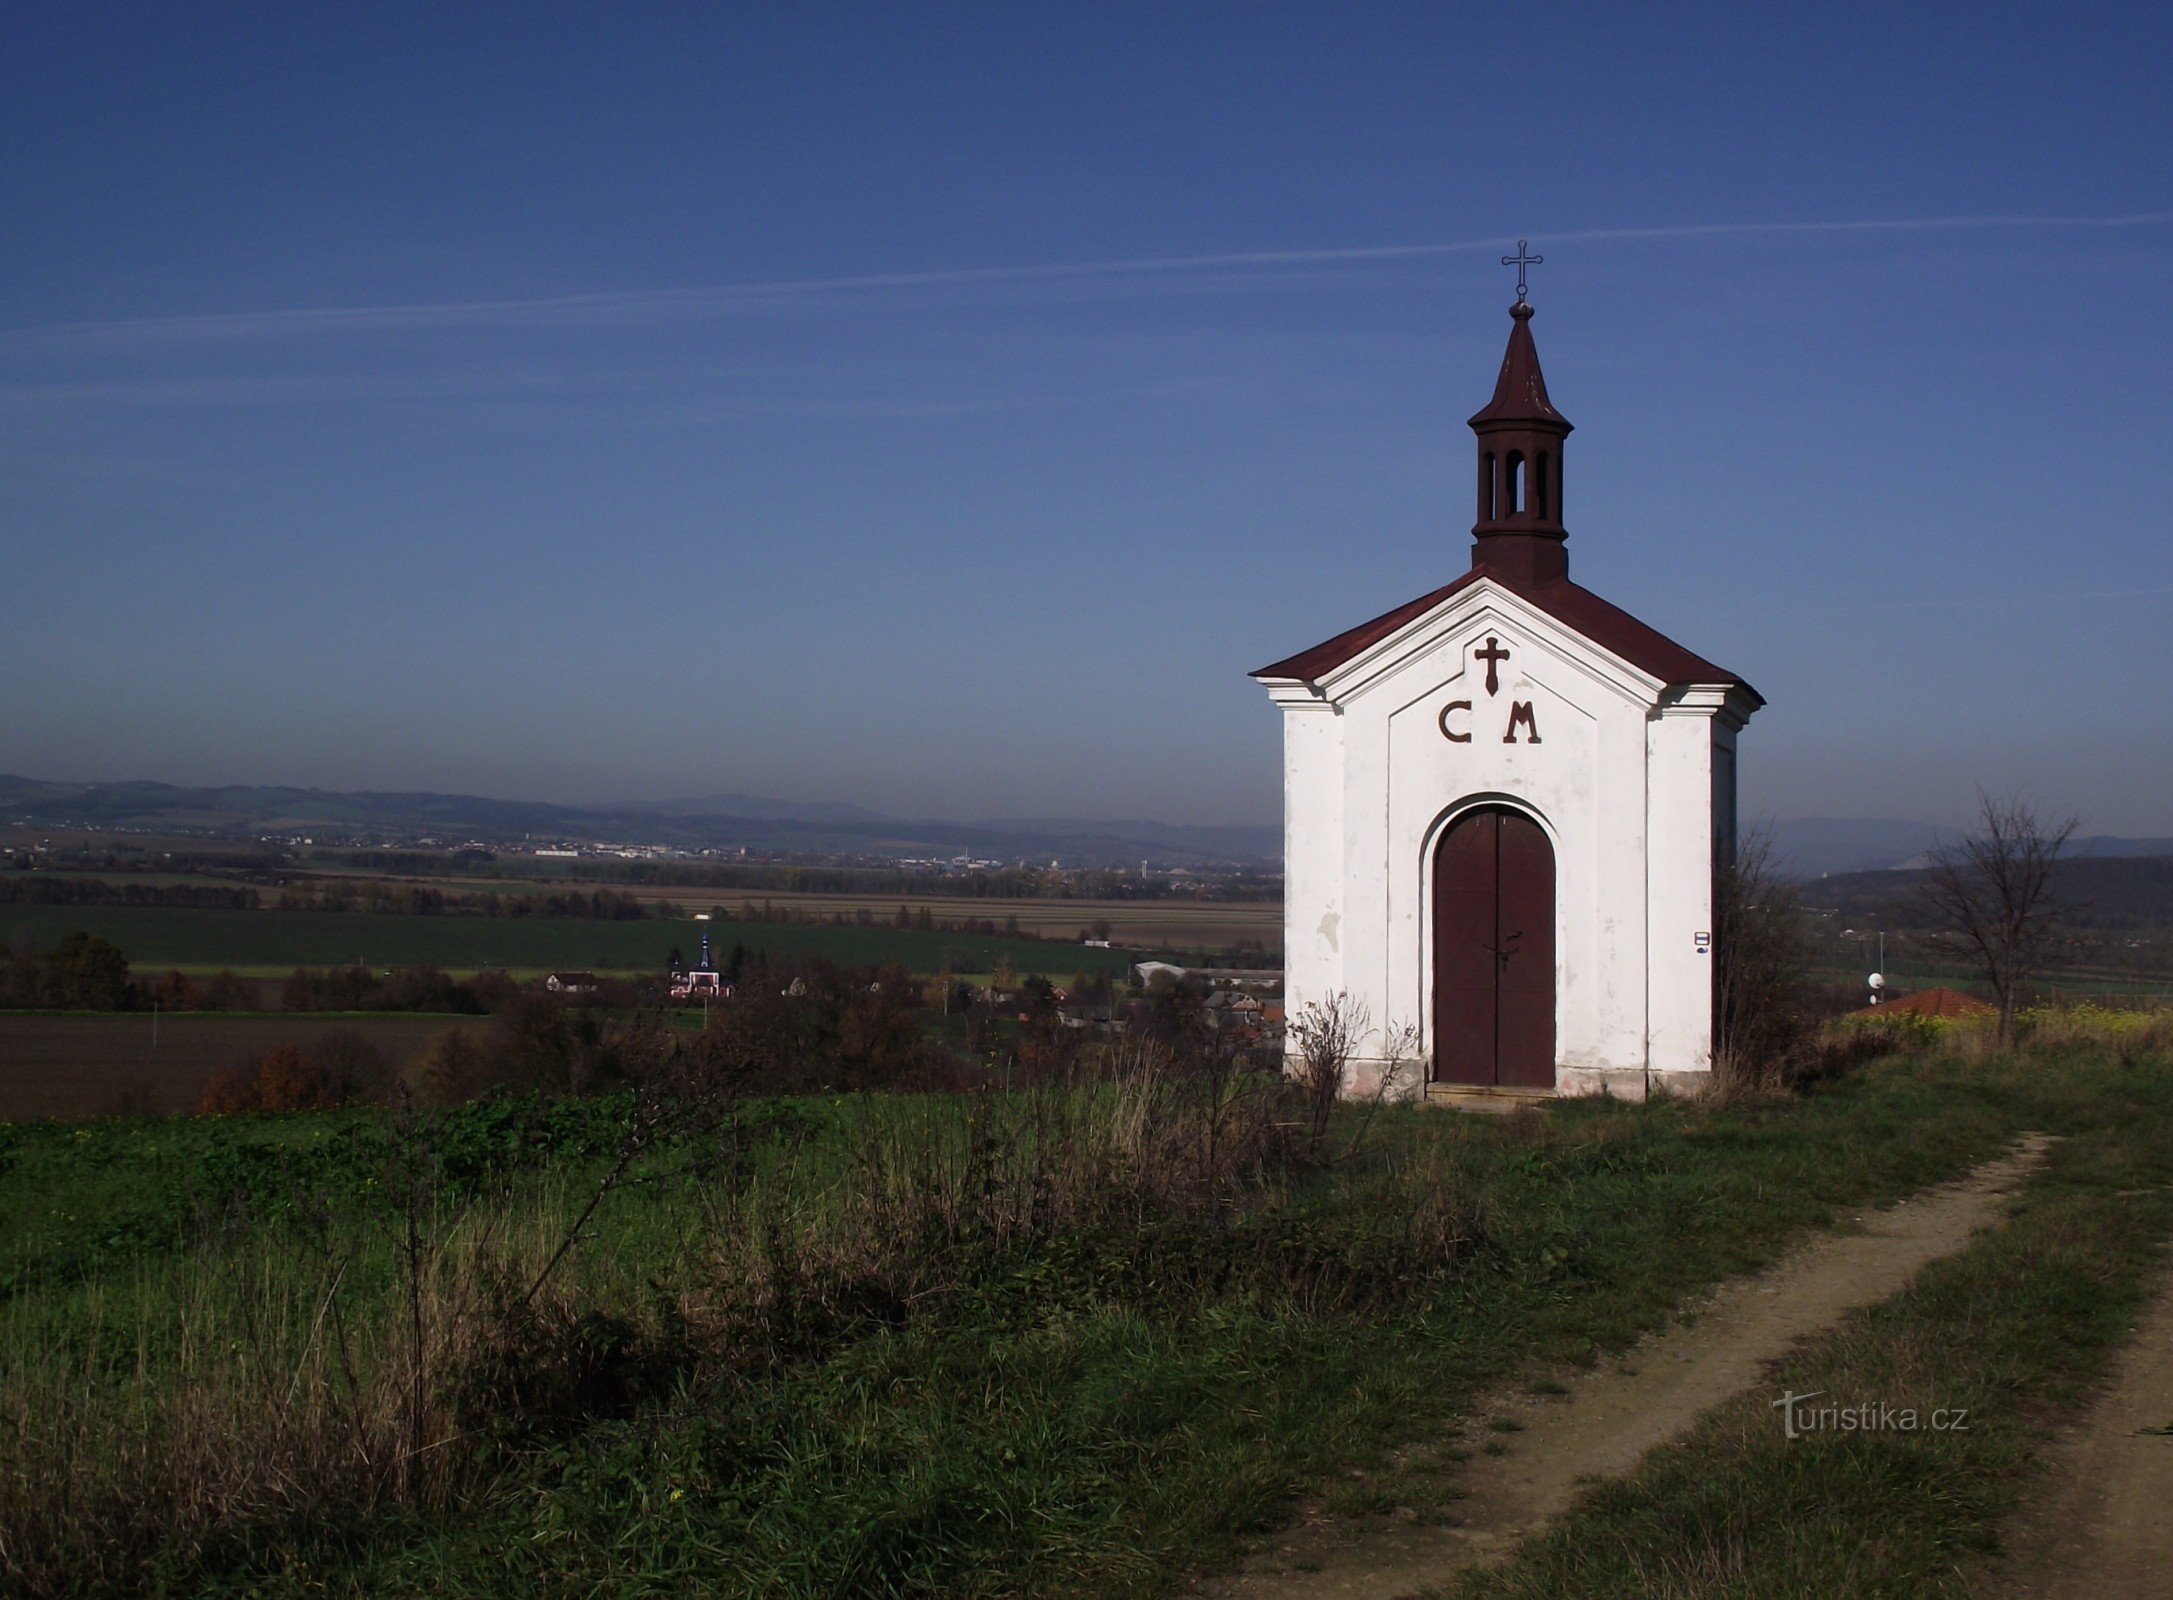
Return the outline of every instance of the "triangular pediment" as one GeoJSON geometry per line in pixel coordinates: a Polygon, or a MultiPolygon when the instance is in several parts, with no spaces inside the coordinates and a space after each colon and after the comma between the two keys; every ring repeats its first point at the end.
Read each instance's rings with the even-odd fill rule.
{"type": "Polygon", "coordinates": [[[1660,689],[1707,685],[1736,691],[1753,706],[1763,702],[1743,679],[1697,656],[1600,597],[1564,579],[1529,585],[1512,581],[1485,567],[1475,567],[1452,583],[1251,675],[1268,685],[1302,686],[1311,697],[1341,700],[1415,652],[1425,651],[1456,629],[1473,608],[1493,603],[1528,621],[1536,638],[1552,638],[1565,656],[1585,655],[1603,676],[1612,673],[1622,691],[1651,699],[1660,689]]]}
{"type": "Polygon", "coordinates": [[[1506,585],[1484,575],[1415,616],[1311,683],[1313,694],[1340,706],[1413,673],[1432,679],[1439,675],[1442,656],[1461,658],[1488,632],[1506,639],[1519,652],[1534,651],[1569,669],[1573,675],[1626,700],[1648,705],[1658,702],[1669,685],[1662,679],[1613,654],[1506,585]]]}

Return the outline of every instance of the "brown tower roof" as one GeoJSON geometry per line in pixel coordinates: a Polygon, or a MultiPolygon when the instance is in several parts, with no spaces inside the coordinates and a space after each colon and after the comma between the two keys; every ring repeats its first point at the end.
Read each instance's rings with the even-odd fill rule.
{"type": "Polygon", "coordinates": [[[1510,310],[1515,323],[1505,351],[1494,395],[1488,405],[1470,418],[1468,424],[1476,429],[1483,424],[1507,422],[1542,422],[1558,425],[1563,434],[1573,427],[1550,403],[1530,326],[1533,309],[1528,301],[1519,300],[1510,310]]]}

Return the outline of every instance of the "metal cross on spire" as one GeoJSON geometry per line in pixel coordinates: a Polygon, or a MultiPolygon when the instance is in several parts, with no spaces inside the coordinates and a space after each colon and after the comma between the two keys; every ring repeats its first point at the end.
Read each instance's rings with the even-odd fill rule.
{"type": "Polygon", "coordinates": [[[1520,238],[1518,242],[1518,253],[1514,256],[1503,255],[1500,262],[1506,266],[1514,266],[1519,270],[1516,291],[1517,301],[1522,302],[1528,298],[1527,270],[1529,266],[1543,263],[1544,256],[1528,253],[1527,241],[1520,238]]]}

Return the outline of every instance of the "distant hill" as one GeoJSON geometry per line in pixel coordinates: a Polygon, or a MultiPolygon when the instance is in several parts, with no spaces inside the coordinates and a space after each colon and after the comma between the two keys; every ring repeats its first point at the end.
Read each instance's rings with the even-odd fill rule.
{"type": "Polygon", "coordinates": [[[1181,825],[1138,819],[1105,821],[1059,818],[998,818],[972,824],[1008,837],[1071,837],[1091,840],[1112,852],[1119,863],[1163,851],[1186,853],[1205,861],[1256,861],[1280,863],[1284,838],[1280,826],[1232,824],[1216,825],[1181,825]]]}
{"type": "Polygon", "coordinates": [[[231,837],[313,834],[392,840],[567,841],[822,855],[983,859],[1076,865],[1274,869],[1280,863],[1281,829],[1270,826],[1196,826],[1145,821],[1044,818],[963,822],[901,819],[842,802],[798,803],[731,794],[672,801],[581,807],[429,792],[334,791],[270,786],[185,787],[145,781],[73,783],[0,775],[0,820],[33,826],[205,833],[231,837]]]}
{"type": "Polygon", "coordinates": [[[2125,838],[2106,836],[2092,836],[2069,840],[2064,853],[2078,857],[2113,857],[2117,858],[2173,856],[2173,837],[2141,838],[2125,838]]]}
{"type": "MultiPolygon", "coordinates": [[[[235,837],[324,833],[393,839],[565,840],[821,855],[992,859],[1081,865],[1275,869],[1281,863],[1282,831],[1273,825],[1185,825],[1146,820],[1004,815],[972,821],[902,818],[846,801],[795,802],[737,793],[581,807],[422,791],[335,791],[275,786],[185,787],[147,781],[80,783],[0,776],[0,819],[37,826],[199,832],[235,837]]],[[[1768,823],[1777,869],[1799,879],[1911,870],[1949,833],[1928,822],[1888,819],[1808,818],[1768,823]]],[[[2093,836],[2070,841],[2067,854],[2079,860],[2173,857],[2173,839],[2093,836]]]]}
{"type": "MultiPolygon", "coordinates": [[[[1774,864],[1784,874],[1802,879],[1869,871],[1919,869],[1925,864],[1931,850],[1954,837],[1953,831],[1925,822],[1890,820],[1813,818],[1764,823],[1772,841],[1774,864]]],[[[2069,840],[2064,853],[2074,858],[2121,858],[2173,856],[2173,838],[2130,838],[2094,835],[2069,840]]]]}
{"type": "MultiPolygon", "coordinates": [[[[2068,920],[2078,927],[2109,931],[2173,927],[2173,851],[2152,856],[2107,852],[2063,858],[2056,869],[2055,893],[2068,920]]],[[[1806,882],[1800,891],[1805,904],[1845,919],[1877,919],[1889,927],[1922,927],[1926,918],[1919,897],[1924,879],[1923,871],[1911,869],[1835,874],[1806,882]]]]}
{"type": "Polygon", "coordinates": [[[1774,866],[1787,875],[1808,879],[1834,874],[1893,868],[1933,847],[1941,837],[1940,830],[1930,823],[1890,820],[1811,818],[1763,823],[1771,839],[1774,866]]]}
{"type": "Polygon", "coordinates": [[[631,801],[609,808],[616,811],[679,817],[723,816],[765,821],[787,821],[855,825],[895,825],[896,817],[846,802],[795,802],[734,793],[661,801],[631,801]]]}

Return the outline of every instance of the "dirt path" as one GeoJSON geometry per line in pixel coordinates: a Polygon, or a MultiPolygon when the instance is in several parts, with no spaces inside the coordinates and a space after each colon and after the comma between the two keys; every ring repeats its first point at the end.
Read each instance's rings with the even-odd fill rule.
{"type": "Polygon", "coordinates": [[[1991,1593],[2017,1600],[2159,1600],[2173,1592],[2173,1283],[2169,1283],[2146,1313],[2115,1367],[2109,1388],[2078,1425],[2051,1449],[2046,1493],[2025,1515],[2013,1538],[2014,1564],[1996,1577],[1991,1593]]]}
{"type": "Polygon", "coordinates": [[[1441,1507],[1446,1523],[1391,1519],[1302,1523],[1254,1558],[1241,1573],[1203,1586],[1203,1593],[1247,1600],[1386,1600],[1441,1583],[1458,1570],[1497,1558],[1567,1506],[1586,1480],[1624,1475],[1651,1449],[1686,1428],[1703,1412],[1758,1382],[1763,1367],[1799,1340],[1903,1288],[1925,1264],[1960,1249],[1974,1232],[1995,1219],[2000,1199],[2040,1161],[2050,1139],[2036,1134],[1961,1180],[1856,1218],[1860,1231],[1816,1238],[1760,1274],[1726,1283],[1616,1362],[1565,1378],[1566,1393],[1554,1397],[1502,1396],[1476,1411],[1464,1447],[1484,1439],[1501,1454],[1474,1454],[1454,1476],[1457,1498],[1441,1507]],[[1518,1432],[1487,1430],[1491,1418],[1521,1424],[1518,1432]]]}

